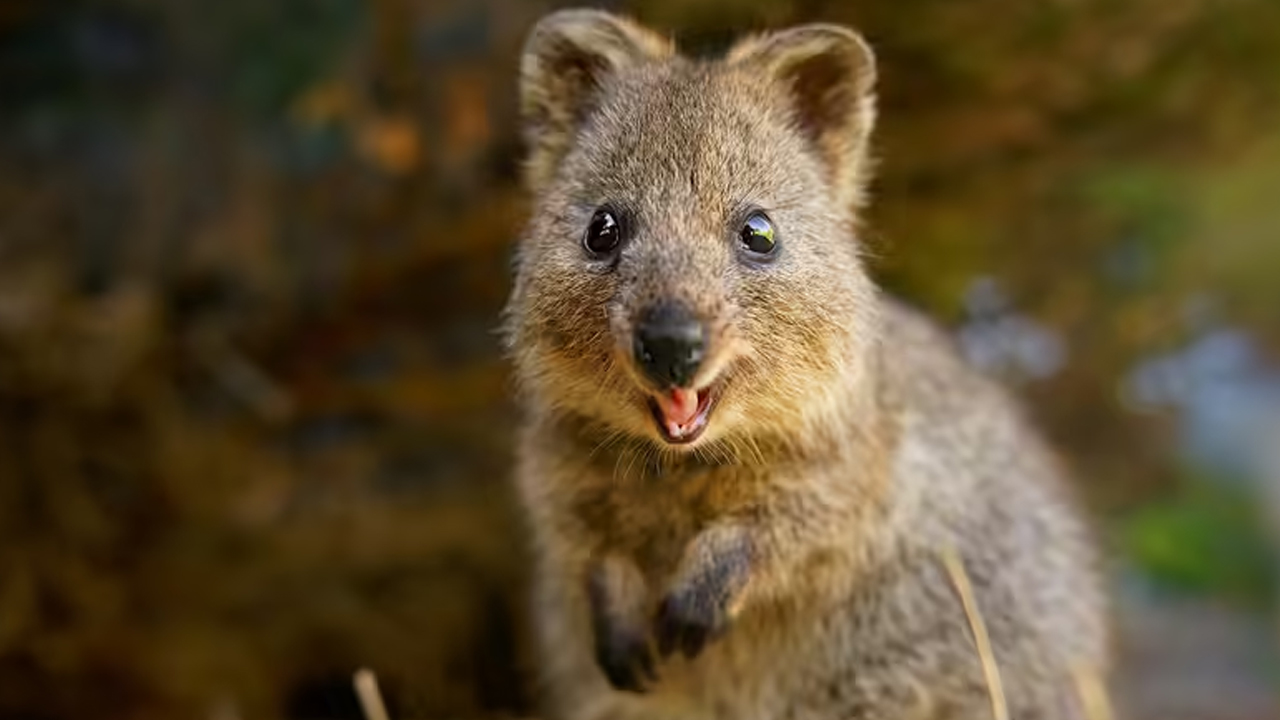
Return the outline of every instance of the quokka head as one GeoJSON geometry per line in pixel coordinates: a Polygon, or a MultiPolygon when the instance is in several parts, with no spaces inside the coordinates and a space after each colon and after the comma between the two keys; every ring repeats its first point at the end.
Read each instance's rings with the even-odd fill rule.
{"type": "Polygon", "coordinates": [[[544,17],[529,34],[521,61],[520,100],[528,156],[525,177],[534,197],[533,215],[519,246],[514,290],[507,309],[506,332],[520,382],[542,410],[570,415],[619,434],[643,438],[671,450],[773,438],[792,443],[820,430],[840,410],[837,390],[858,374],[874,333],[874,290],[860,262],[855,220],[867,174],[867,144],[874,120],[874,59],[866,43],[853,31],[834,25],[807,25],[742,39],[719,59],[683,58],[669,40],[628,20],[600,11],[567,9],[544,17]]]}

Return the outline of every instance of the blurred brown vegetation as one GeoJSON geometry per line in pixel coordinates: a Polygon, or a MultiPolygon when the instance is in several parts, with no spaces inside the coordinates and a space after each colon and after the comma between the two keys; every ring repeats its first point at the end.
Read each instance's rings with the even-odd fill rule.
{"type": "MultiPolygon", "coordinates": [[[[524,30],[552,4],[493,0],[15,2],[0,3],[0,716],[7,718],[359,717],[346,683],[357,666],[376,669],[396,717],[473,717],[529,710],[520,519],[507,488],[512,407],[493,328],[507,289],[509,254],[524,213],[513,111],[516,58],[524,30]]],[[[1139,364],[1219,326],[1246,332],[1273,366],[1280,346],[1280,298],[1275,288],[1280,216],[1269,191],[1280,178],[1280,4],[1267,0],[830,1],[820,0],[643,0],[608,5],[675,32],[686,47],[712,51],[740,32],[818,18],[857,25],[877,47],[882,67],[881,163],[870,224],[877,272],[886,284],[957,327],[971,322],[974,279],[997,279],[1006,306],[1054,333],[1066,355],[1050,372],[1008,375],[1073,464],[1094,508],[1116,519],[1176,495],[1187,463],[1179,451],[1178,414],[1126,402],[1122,380],[1139,364]]]]}

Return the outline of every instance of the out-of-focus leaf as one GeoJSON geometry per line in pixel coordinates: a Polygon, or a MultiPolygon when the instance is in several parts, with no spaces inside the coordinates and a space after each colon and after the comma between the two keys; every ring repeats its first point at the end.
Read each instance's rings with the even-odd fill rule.
{"type": "Polygon", "coordinates": [[[1242,490],[1218,483],[1196,481],[1187,485],[1179,496],[1143,509],[1124,522],[1124,537],[1127,551],[1136,564],[1157,580],[1182,590],[1229,597],[1264,609],[1275,601],[1280,563],[1268,541],[1256,499],[1242,490]]]}

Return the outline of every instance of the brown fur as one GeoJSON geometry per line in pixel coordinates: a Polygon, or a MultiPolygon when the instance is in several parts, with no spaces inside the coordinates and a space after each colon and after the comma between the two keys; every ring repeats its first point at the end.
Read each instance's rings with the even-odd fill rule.
{"type": "Polygon", "coordinates": [[[877,293],[860,260],[855,213],[867,176],[866,147],[874,116],[874,62],[867,44],[846,28],[812,25],[742,40],[720,61],[695,61],[678,56],[670,42],[633,23],[598,11],[560,11],[539,22],[525,46],[521,84],[534,211],[520,250],[506,327],[527,414],[517,475],[539,555],[537,609],[550,709],[565,718],[982,718],[991,712],[967,620],[937,553],[954,546],[964,559],[999,662],[1012,716],[1021,720],[1074,718],[1071,671],[1078,663],[1104,669],[1106,632],[1093,550],[1052,458],[1002,391],[961,364],[944,336],[919,316],[877,293]],[[657,300],[686,302],[711,329],[711,347],[698,382],[715,380],[718,398],[705,434],[689,448],[665,445],[645,404],[651,390],[628,353],[636,315],[657,300]],[[631,222],[617,262],[591,260],[579,244],[593,212],[606,202],[625,209],[631,222]],[[751,205],[765,209],[777,229],[782,252],[767,266],[745,264],[735,252],[737,228],[751,205]]]}

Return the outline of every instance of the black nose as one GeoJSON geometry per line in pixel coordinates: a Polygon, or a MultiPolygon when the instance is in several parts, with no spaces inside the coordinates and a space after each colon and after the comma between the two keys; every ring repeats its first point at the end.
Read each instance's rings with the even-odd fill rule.
{"type": "Polygon", "coordinates": [[[706,342],[706,331],[703,325],[685,305],[674,303],[661,303],[650,308],[640,318],[636,327],[634,346],[635,357],[640,366],[651,379],[663,386],[687,387],[692,381],[704,358],[706,342]]]}

